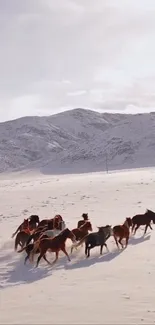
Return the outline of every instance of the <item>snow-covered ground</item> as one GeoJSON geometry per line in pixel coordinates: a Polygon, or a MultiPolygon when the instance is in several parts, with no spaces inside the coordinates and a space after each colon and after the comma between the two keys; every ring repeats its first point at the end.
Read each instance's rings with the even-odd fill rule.
{"type": "MultiPolygon", "coordinates": [[[[93,225],[93,229],[96,230],[96,226],[110,224],[115,225],[124,222],[126,217],[130,217],[139,212],[143,213],[146,208],[155,210],[154,198],[155,194],[155,169],[138,170],[117,172],[108,174],[100,173],[64,176],[27,175],[18,174],[6,179],[2,177],[0,181],[0,204],[1,208],[0,215],[0,301],[0,324],[7,324],[92,324],[151,324],[155,323],[155,310],[154,299],[155,295],[154,278],[155,260],[154,256],[155,242],[155,235],[154,230],[143,236],[143,227],[138,231],[136,236],[130,238],[129,245],[126,250],[118,251],[112,237],[107,241],[110,253],[105,250],[103,256],[99,257],[99,248],[92,250],[90,259],[86,259],[84,255],[84,247],[74,252],[70,264],[63,255],[52,269],[43,260],[37,270],[31,264],[23,265],[24,259],[24,254],[14,253],[14,241],[11,237],[12,233],[23,219],[33,213],[37,213],[41,218],[52,217],[57,213],[61,214],[69,228],[75,227],[83,212],[88,212],[93,225]]],[[[71,243],[69,239],[67,244],[69,252],[71,243]]],[[[49,258],[53,259],[52,253],[49,258]]]]}

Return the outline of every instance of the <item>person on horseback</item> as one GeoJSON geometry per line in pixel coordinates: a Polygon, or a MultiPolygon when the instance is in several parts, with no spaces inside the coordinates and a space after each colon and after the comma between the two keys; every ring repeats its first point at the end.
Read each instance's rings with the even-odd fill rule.
{"type": "Polygon", "coordinates": [[[80,228],[85,222],[89,220],[88,215],[88,213],[83,213],[82,216],[83,220],[79,220],[77,226],[77,228],[80,228]]]}

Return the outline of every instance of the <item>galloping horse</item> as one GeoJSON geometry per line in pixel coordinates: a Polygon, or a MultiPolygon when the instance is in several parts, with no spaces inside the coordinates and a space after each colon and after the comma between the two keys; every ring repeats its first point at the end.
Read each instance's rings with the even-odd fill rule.
{"type": "Polygon", "coordinates": [[[155,213],[152,211],[147,209],[145,213],[144,214],[140,214],[136,215],[132,218],[132,233],[134,230],[134,236],[137,230],[141,225],[145,225],[144,235],[145,233],[146,235],[146,232],[149,226],[152,231],[152,228],[150,224],[152,220],[154,224],[155,222],[155,213]]]}
{"type": "Polygon", "coordinates": [[[65,228],[60,234],[56,236],[52,239],[50,238],[46,238],[39,240],[36,242],[35,242],[33,250],[31,252],[31,256],[30,258],[32,262],[34,257],[35,252],[39,249],[40,250],[40,254],[37,260],[37,262],[36,267],[37,267],[42,257],[46,260],[48,264],[53,265],[55,264],[58,259],[59,253],[62,250],[67,257],[69,262],[70,260],[69,256],[66,250],[65,243],[67,239],[67,238],[71,239],[74,244],[75,240],[76,240],[74,234],[67,228],[65,228]],[[55,252],[56,256],[55,260],[51,264],[47,259],[45,254],[49,249],[51,252],[55,252]]]}
{"type": "Polygon", "coordinates": [[[92,227],[92,223],[91,225],[90,221],[85,221],[85,223],[78,228],[76,228],[72,229],[72,231],[74,234],[76,238],[76,240],[80,240],[85,236],[89,233],[88,232],[93,230],[92,227]]]}
{"type": "Polygon", "coordinates": [[[34,231],[29,237],[27,241],[27,245],[32,241],[30,240],[36,241],[40,236],[40,235],[44,233],[45,234],[51,237],[55,233],[59,233],[63,230],[65,229],[65,223],[60,215],[56,215],[54,218],[50,219],[49,219],[42,220],[38,226],[34,231]],[[43,220],[44,222],[41,225],[41,223],[43,220]],[[51,236],[49,232],[52,231],[51,234],[51,236]],[[44,221],[46,220],[46,222],[44,221]]]}
{"type": "MultiPolygon", "coordinates": [[[[50,224],[54,225],[53,226],[53,228],[62,230],[65,228],[65,223],[61,215],[57,215],[53,218],[49,219],[44,219],[39,222],[38,227],[38,228],[49,225],[50,224]]],[[[50,229],[52,229],[51,227],[50,229]]]]}
{"type": "Polygon", "coordinates": [[[122,239],[126,238],[126,246],[127,248],[130,232],[130,227],[132,226],[132,222],[131,218],[126,218],[126,219],[123,225],[117,225],[113,227],[113,234],[117,247],[119,248],[118,242],[122,247],[123,249],[122,239]],[[116,239],[119,238],[119,240],[116,239]]]}
{"type": "Polygon", "coordinates": [[[86,257],[89,257],[90,255],[90,250],[95,247],[98,246],[100,246],[100,254],[102,255],[103,246],[105,246],[108,252],[108,248],[106,242],[111,235],[113,235],[113,233],[111,225],[108,225],[104,226],[98,227],[98,232],[89,233],[80,240],[80,242],[73,244],[71,248],[71,254],[73,250],[73,248],[76,248],[80,246],[85,242],[85,253],[86,257]]]}
{"type": "Polygon", "coordinates": [[[12,235],[12,238],[14,238],[14,236],[19,232],[24,230],[22,229],[26,229],[28,226],[30,230],[32,230],[36,228],[37,226],[38,223],[39,225],[39,217],[36,215],[31,215],[28,219],[24,219],[24,220],[21,224],[12,235]]]}
{"type": "Polygon", "coordinates": [[[31,233],[31,230],[29,228],[29,223],[28,219],[24,219],[24,221],[20,229],[21,229],[20,232],[17,233],[15,240],[15,246],[14,248],[16,251],[19,244],[22,248],[25,245],[31,233]]]}
{"type": "MultiPolygon", "coordinates": [[[[18,251],[16,252],[20,253],[24,251],[25,250],[27,254],[26,258],[25,256],[24,265],[25,265],[30,256],[31,253],[34,247],[34,243],[30,244],[28,244],[18,251]]],[[[41,238],[41,239],[46,238],[50,238],[46,235],[42,235],[41,238]]],[[[35,254],[39,254],[40,252],[40,251],[38,248],[36,252],[35,250],[35,254]]],[[[43,257],[45,260],[44,256],[43,257]]]]}

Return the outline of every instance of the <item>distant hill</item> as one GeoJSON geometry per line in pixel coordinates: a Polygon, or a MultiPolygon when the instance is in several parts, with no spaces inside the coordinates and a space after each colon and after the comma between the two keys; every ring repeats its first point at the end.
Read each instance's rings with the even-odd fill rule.
{"type": "Polygon", "coordinates": [[[141,114],[134,115],[124,114],[98,113],[94,111],[82,109],[74,109],[48,117],[24,117],[16,120],[0,123],[0,172],[4,172],[18,171],[28,169],[38,169],[43,173],[55,174],[56,173],[76,173],[85,172],[102,171],[106,169],[106,160],[109,169],[119,169],[155,166],[155,113],[141,114]]]}

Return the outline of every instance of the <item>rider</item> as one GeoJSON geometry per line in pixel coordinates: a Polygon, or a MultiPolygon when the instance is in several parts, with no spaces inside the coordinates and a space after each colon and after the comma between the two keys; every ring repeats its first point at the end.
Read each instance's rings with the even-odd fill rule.
{"type": "Polygon", "coordinates": [[[83,220],[79,220],[77,226],[77,228],[80,228],[87,220],[88,222],[88,213],[83,213],[82,216],[83,220]]]}

